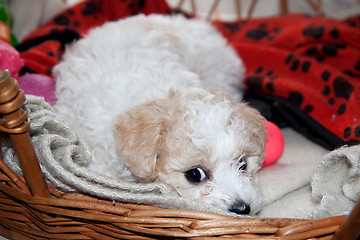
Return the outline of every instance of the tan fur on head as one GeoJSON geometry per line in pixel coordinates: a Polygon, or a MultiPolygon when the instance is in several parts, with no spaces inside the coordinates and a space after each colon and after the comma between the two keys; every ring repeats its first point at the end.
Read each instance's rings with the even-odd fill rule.
{"type": "Polygon", "coordinates": [[[132,173],[146,181],[159,180],[173,187],[183,197],[201,200],[217,206],[223,205],[226,209],[235,201],[251,202],[252,208],[256,209],[256,204],[260,199],[251,181],[252,175],[261,168],[264,157],[264,151],[267,133],[265,129],[265,121],[258,111],[242,103],[232,101],[230,97],[220,93],[212,93],[199,89],[194,90],[178,91],[170,90],[167,96],[163,98],[156,98],[144,104],[136,106],[118,117],[115,125],[118,151],[120,157],[129,167],[132,173]],[[206,179],[202,182],[197,184],[191,183],[186,177],[186,171],[200,167],[206,175],[206,179]],[[241,164],[240,159],[245,159],[247,168],[239,171],[241,164]]]}
{"type": "Polygon", "coordinates": [[[164,99],[158,99],[132,108],[124,114],[119,116],[115,125],[116,136],[118,144],[117,149],[120,156],[122,156],[123,160],[130,168],[135,175],[147,181],[154,181],[157,175],[155,171],[157,157],[168,119],[168,115],[165,109],[165,103],[164,99]]]}

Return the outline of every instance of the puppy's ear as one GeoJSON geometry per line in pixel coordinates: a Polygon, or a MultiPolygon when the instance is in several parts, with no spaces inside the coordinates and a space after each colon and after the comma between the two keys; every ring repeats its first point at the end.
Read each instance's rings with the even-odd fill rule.
{"type": "Polygon", "coordinates": [[[238,103],[236,114],[242,119],[243,119],[245,123],[248,130],[248,134],[247,138],[248,140],[248,144],[252,149],[252,155],[257,157],[250,158],[248,162],[248,167],[249,171],[254,172],[258,171],[261,167],[264,160],[265,154],[265,150],[266,142],[268,135],[266,128],[266,122],[265,118],[261,115],[259,111],[249,106],[245,103],[238,103]]]}
{"type": "Polygon", "coordinates": [[[125,113],[117,117],[115,125],[115,137],[117,141],[117,150],[119,155],[122,159],[130,168],[133,173],[139,177],[147,181],[154,181],[157,177],[155,169],[157,159],[162,141],[162,137],[167,128],[168,116],[165,106],[166,102],[162,99],[158,99],[132,108],[125,113]]]}
{"type": "Polygon", "coordinates": [[[257,139],[259,145],[263,148],[265,148],[266,141],[267,139],[266,120],[260,113],[259,111],[245,103],[240,103],[238,109],[238,114],[241,114],[243,119],[244,119],[247,124],[249,129],[252,129],[251,133],[253,138],[257,139]]]}

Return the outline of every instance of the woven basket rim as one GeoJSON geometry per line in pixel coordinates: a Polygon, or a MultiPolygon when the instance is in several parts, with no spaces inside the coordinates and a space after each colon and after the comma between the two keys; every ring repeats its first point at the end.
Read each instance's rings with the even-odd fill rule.
{"type": "MultiPolygon", "coordinates": [[[[114,225],[138,235],[161,236],[186,238],[220,236],[231,236],[238,237],[244,234],[248,234],[278,237],[289,235],[302,234],[297,237],[317,237],[310,231],[323,231],[322,234],[333,234],[344,220],[346,216],[339,216],[321,219],[266,218],[239,218],[211,213],[199,212],[190,210],[164,209],[152,206],[113,202],[106,200],[101,200],[87,195],[76,193],[64,193],[48,185],[52,197],[34,197],[15,186],[0,184],[0,205],[8,207],[1,210],[2,214],[5,209],[13,214],[12,218],[19,221],[20,217],[14,217],[17,213],[26,216],[25,212],[31,213],[49,225],[47,230],[60,227],[57,223],[62,223],[61,227],[68,231],[68,225],[78,225],[78,237],[82,235],[82,231],[88,231],[100,222],[114,225]],[[83,229],[79,227],[84,225],[83,221],[87,222],[87,227],[83,229]]],[[[2,181],[6,180],[11,185],[13,181],[1,172],[0,177],[2,181]]],[[[25,179],[20,177],[16,180],[25,183],[25,179]]],[[[92,232],[99,234],[98,230],[92,232]]],[[[99,233],[104,234],[102,229],[99,233]]]]}

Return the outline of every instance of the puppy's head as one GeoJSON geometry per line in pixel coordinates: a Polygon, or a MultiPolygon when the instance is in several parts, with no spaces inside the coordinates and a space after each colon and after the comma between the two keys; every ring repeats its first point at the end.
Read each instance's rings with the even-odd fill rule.
{"type": "Polygon", "coordinates": [[[265,128],[265,121],[258,112],[245,104],[235,102],[223,94],[213,94],[201,89],[182,91],[170,91],[167,97],[154,99],[142,105],[134,107],[124,114],[118,117],[115,125],[118,151],[119,155],[130,168],[133,174],[147,181],[153,181],[157,179],[173,187],[182,197],[201,201],[219,208],[241,214],[256,213],[262,199],[252,181],[252,176],[262,165],[267,134],[265,128]]]}

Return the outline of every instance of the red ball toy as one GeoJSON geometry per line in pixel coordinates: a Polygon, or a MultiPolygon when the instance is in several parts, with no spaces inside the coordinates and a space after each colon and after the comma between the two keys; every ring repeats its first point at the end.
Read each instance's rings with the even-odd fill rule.
{"type": "Polygon", "coordinates": [[[265,167],[273,164],[278,161],[282,154],[284,149],[284,139],[283,135],[281,131],[274,123],[267,121],[267,126],[268,136],[265,149],[265,159],[263,165],[263,167],[265,167]]]}

